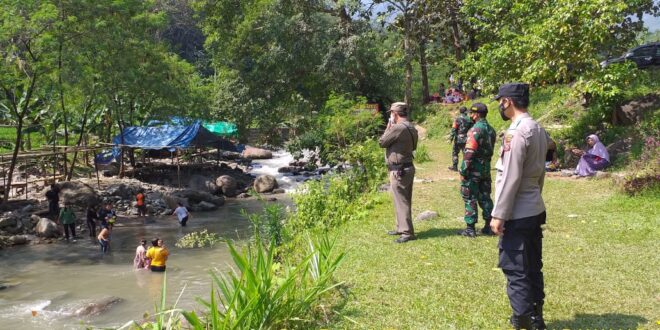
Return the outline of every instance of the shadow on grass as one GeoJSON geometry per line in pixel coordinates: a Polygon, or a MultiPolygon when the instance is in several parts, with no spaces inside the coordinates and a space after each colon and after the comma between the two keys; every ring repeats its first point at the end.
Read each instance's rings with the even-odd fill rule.
{"type": "Polygon", "coordinates": [[[425,239],[454,236],[457,236],[460,229],[456,228],[457,229],[449,228],[434,228],[421,232],[416,233],[417,239],[425,239]]]}
{"type": "Polygon", "coordinates": [[[591,314],[577,314],[573,320],[562,320],[549,322],[546,327],[549,329],[598,329],[602,328],[613,329],[635,329],[648,321],[645,318],[637,315],[628,315],[616,313],[610,313],[599,315],[591,314]]]}

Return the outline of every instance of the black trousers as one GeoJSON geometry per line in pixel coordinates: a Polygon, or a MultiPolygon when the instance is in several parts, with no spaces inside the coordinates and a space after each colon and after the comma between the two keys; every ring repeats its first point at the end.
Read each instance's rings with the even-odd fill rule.
{"type": "Polygon", "coordinates": [[[514,315],[518,316],[531,315],[535,304],[543,304],[544,296],[544,283],[542,269],[542,231],[541,226],[546,220],[546,213],[544,212],[536,216],[506,221],[504,233],[499,242],[499,266],[502,270],[507,280],[507,293],[514,315]]]}
{"type": "Polygon", "coordinates": [[[88,218],[86,223],[87,223],[88,228],[90,237],[96,237],[96,223],[94,219],[90,219],[88,218]]]}
{"type": "Polygon", "coordinates": [[[75,223],[69,223],[71,224],[66,224],[62,225],[64,226],[65,236],[67,240],[68,238],[69,240],[70,234],[72,238],[75,238],[75,223]]]}

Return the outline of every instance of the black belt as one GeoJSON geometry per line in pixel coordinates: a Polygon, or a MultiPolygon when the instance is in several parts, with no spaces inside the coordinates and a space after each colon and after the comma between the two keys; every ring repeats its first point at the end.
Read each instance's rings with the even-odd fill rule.
{"type": "Polygon", "coordinates": [[[412,167],[413,167],[413,163],[411,162],[406,162],[408,163],[392,164],[388,164],[387,166],[389,171],[396,171],[407,168],[412,167]]]}

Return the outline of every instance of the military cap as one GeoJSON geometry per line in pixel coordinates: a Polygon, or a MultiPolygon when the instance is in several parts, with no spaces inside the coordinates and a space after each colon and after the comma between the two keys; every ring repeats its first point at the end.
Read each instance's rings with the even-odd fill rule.
{"type": "Polygon", "coordinates": [[[407,113],[408,111],[408,106],[406,103],[402,102],[396,102],[392,104],[389,110],[389,111],[393,111],[397,113],[407,113]]]}
{"type": "Polygon", "coordinates": [[[508,83],[500,86],[497,95],[495,96],[495,100],[498,100],[503,97],[510,97],[522,99],[529,100],[529,85],[522,83],[508,83]]]}
{"type": "Polygon", "coordinates": [[[486,105],[482,103],[474,103],[470,108],[470,112],[487,114],[488,113],[488,109],[486,105]]]}

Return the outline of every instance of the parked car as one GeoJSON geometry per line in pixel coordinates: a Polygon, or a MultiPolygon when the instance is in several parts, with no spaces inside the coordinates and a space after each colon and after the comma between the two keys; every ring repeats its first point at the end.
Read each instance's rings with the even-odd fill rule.
{"type": "Polygon", "coordinates": [[[636,47],[627,52],[623,56],[609,59],[600,63],[601,67],[605,67],[613,63],[619,63],[625,61],[631,61],[635,62],[640,69],[656,65],[656,66],[660,65],[660,42],[653,42],[655,43],[650,43],[636,47]]]}

